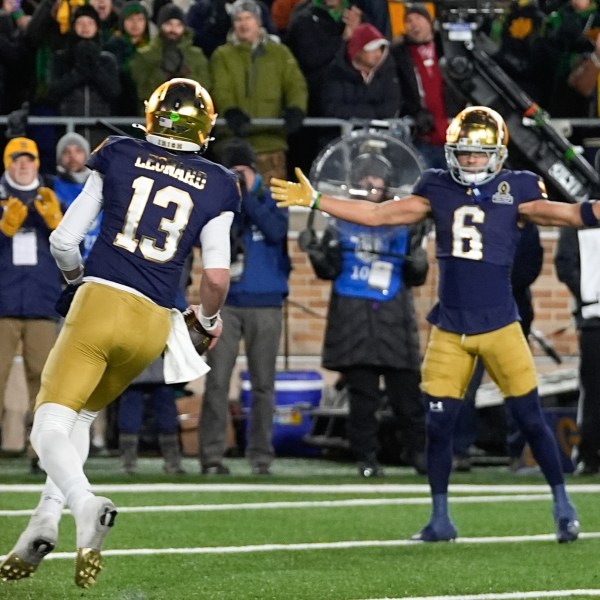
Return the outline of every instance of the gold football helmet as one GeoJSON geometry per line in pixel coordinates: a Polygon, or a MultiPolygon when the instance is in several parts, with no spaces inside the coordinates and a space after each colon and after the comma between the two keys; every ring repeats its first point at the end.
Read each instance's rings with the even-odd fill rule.
{"type": "Polygon", "coordinates": [[[160,85],[153,93],[146,103],[146,139],[152,143],[172,150],[189,151],[204,151],[211,139],[209,135],[217,118],[214,109],[213,101],[207,91],[197,82],[191,79],[181,78],[174,78],[160,85]]]}
{"type": "Polygon", "coordinates": [[[454,180],[463,185],[478,184],[483,184],[493,179],[501,169],[508,155],[507,145],[509,137],[506,125],[502,117],[496,111],[484,106],[472,106],[463,110],[453,119],[448,128],[446,134],[445,155],[448,167],[454,180]],[[462,152],[478,152],[487,154],[489,162],[483,167],[479,166],[475,167],[461,166],[457,155],[462,152]]]}

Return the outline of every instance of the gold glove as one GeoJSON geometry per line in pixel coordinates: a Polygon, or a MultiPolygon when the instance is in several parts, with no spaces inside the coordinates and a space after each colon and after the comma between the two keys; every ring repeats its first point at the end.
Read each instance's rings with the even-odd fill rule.
{"type": "Polygon", "coordinates": [[[300,183],[292,182],[275,178],[271,178],[270,188],[273,199],[277,200],[277,206],[281,208],[292,206],[302,206],[314,208],[319,208],[318,203],[321,193],[314,190],[307,177],[305,176],[300,168],[296,167],[295,173],[300,183]]]}
{"type": "Polygon", "coordinates": [[[14,197],[10,197],[3,203],[4,207],[2,217],[0,220],[0,230],[8,237],[13,237],[19,229],[26,218],[28,213],[27,207],[18,199],[14,197]]]}
{"type": "Polygon", "coordinates": [[[40,187],[38,190],[38,195],[34,201],[34,205],[39,214],[41,215],[49,229],[52,230],[56,229],[61,220],[63,215],[61,209],[60,204],[55,194],[50,188],[40,187]]]}

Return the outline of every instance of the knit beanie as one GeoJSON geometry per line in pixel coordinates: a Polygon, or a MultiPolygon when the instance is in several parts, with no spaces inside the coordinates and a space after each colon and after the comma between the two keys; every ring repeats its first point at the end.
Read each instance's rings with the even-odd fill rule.
{"type": "Polygon", "coordinates": [[[419,14],[427,19],[431,23],[433,23],[433,19],[431,14],[428,10],[424,4],[414,4],[410,5],[406,5],[405,12],[404,18],[406,19],[407,16],[412,13],[419,14]]]}
{"type": "Polygon", "coordinates": [[[389,46],[389,42],[381,32],[375,27],[368,23],[364,23],[357,26],[347,44],[347,54],[350,61],[353,61],[361,50],[372,51],[379,47],[385,47],[389,46]]]}
{"type": "Polygon", "coordinates": [[[172,19],[176,19],[180,21],[185,24],[185,16],[183,10],[175,4],[169,3],[161,7],[157,17],[157,26],[160,27],[167,21],[172,19]]]}
{"type": "Polygon", "coordinates": [[[144,14],[148,19],[148,12],[145,6],[138,0],[128,0],[123,6],[120,12],[121,21],[122,20],[133,14],[144,14]]]}
{"type": "Polygon", "coordinates": [[[256,159],[255,152],[247,141],[238,138],[234,138],[224,147],[222,155],[222,164],[227,168],[231,168],[237,166],[247,166],[256,171],[256,159]]]}
{"type": "Polygon", "coordinates": [[[91,17],[96,23],[99,29],[100,27],[100,18],[97,12],[93,6],[86,4],[77,7],[73,13],[72,20],[72,27],[73,27],[77,19],[83,16],[91,17]]]}
{"type": "Polygon", "coordinates": [[[260,6],[253,0],[236,0],[233,4],[230,9],[230,13],[232,20],[241,12],[248,12],[252,14],[257,20],[261,25],[262,21],[262,16],[260,6]]]}
{"type": "Polygon", "coordinates": [[[69,132],[62,136],[58,141],[56,148],[56,159],[57,163],[60,162],[60,159],[65,148],[70,145],[76,145],[82,148],[88,157],[90,153],[90,146],[88,141],[81,135],[75,132],[69,132]]]}

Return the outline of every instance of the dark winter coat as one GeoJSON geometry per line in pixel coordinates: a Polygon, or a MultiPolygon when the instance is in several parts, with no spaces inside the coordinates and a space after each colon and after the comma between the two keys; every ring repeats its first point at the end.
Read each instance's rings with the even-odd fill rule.
{"type": "Polygon", "coordinates": [[[306,79],[309,92],[309,101],[308,114],[312,116],[323,116],[320,112],[321,103],[320,94],[324,80],[326,70],[344,44],[342,36],[345,28],[343,21],[335,21],[325,9],[311,4],[307,4],[299,9],[292,18],[284,39],[285,44],[291,49],[306,79]]]}
{"type": "MultiPolygon", "coordinates": [[[[375,302],[370,300],[339,295],[333,289],[330,297],[322,358],[322,366],[330,370],[343,371],[348,368],[359,366],[389,367],[393,368],[419,370],[421,361],[419,336],[411,289],[406,284],[396,296],[385,302],[375,302]]],[[[320,242],[311,244],[308,250],[310,260],[317,277],[328,280],[333,280],[340,274],[342,249],[337,242],[337,234],[333,228],[328,228],[320,242]]]]}
{"type": "MultiPolygon", "coordinates": [[[[0,317],[21,318],[47,318],[59,320],[55,308],[55,303],[60,294],[62,277],[50,250],[49,238],[51,233],[44,221],[32,204],[38,189],[26,191],[11,187],[4,173],[0,179],[0,197],[16,197],[29,207],[28,215],[20,228],[20,233],[27,232],[36,234],[36,264],[14,265],[14,239],[0,232],[0,271],[2,275],[2,286],[0,286],[0,317]]],[[[40,186],[46,185],[40,176],[40,186]]]]}
{"type": "Polygon", "coordinates": [[[120,81],[117,61],[111,53],[102,51],[98,38],[90,39],[83,39],[72,33],[67,47],[56,54],[51,73],[49,97],[58,104],[60,114],[70,116],[110,116],[112,112],[112,101],[120,94],[120,81]]]}
{"type": "Polygon", "coordinates": [[[339,51],[331,64],[326,71],[322,82],[320,115],[324,116],[345,119],[355,118],[374,119],[392,118],[398,116],[402,101],[401,90],[398,80],[395,63],[391,56],[388,54],[373,74],[371,80],[366,82],[361,74],[348,60],[345,44],[339,51]]]}

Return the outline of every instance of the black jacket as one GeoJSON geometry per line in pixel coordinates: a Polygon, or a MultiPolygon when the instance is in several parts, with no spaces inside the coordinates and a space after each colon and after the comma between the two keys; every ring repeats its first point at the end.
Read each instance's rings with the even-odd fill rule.
{"type": "Polygon", "coordinates": [[[379,119],[392,118],[398,116],[402,102],[401,91],[396,72],[396,64],[389,54],[374,73],[370,81],[366,83],[360,72],[351,65],[346,55],[345,44],[338,52],[326,72],[322,82],[320,115],[324,116],[345,119],[355,118],[370,119],[379,119]]]}

